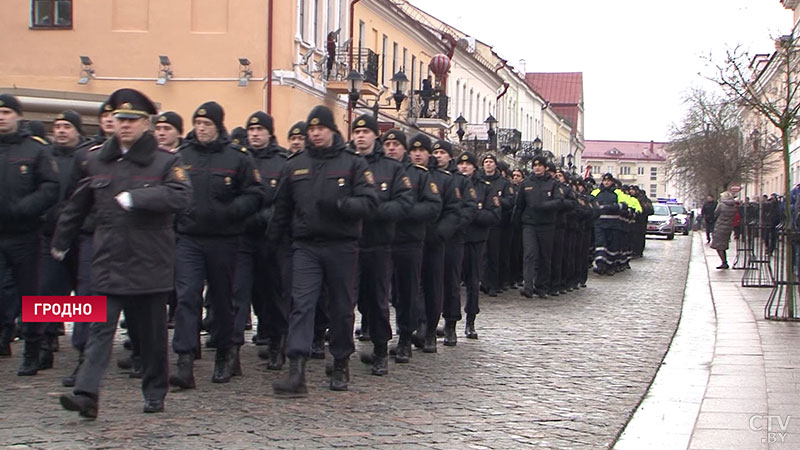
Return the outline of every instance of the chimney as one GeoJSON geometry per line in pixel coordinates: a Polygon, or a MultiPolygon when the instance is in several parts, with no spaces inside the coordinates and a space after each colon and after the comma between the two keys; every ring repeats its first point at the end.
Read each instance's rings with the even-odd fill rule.
{"type": "Polygon", "coordinates": [[[654,152],[654,141],[652,140],[650,141],[649,150],[650,154],[653,154],[654,152]]]}
{"type": "Polygon", "coordinates": [[[523,75],[527,73],[526,70],[526,60],[524,59],[520,59],[519,63],[520,67],[520,71],[523,75]]]}

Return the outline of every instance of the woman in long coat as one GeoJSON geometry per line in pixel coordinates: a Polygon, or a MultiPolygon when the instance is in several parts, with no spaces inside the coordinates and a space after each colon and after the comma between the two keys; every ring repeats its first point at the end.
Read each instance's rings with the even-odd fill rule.
{"type": "Polygon", "coordinates": [[[730,192],[726,191],[722,193],[714,214],[715,218],[715,225],[712,237],[711,248],[716,249],[721,261],[721,265],[716,269],[729,269],[726,252],[729,246],[730,236],[732,232],[734,219],[736,211],[735,202],[733,196],[730,192]]]}

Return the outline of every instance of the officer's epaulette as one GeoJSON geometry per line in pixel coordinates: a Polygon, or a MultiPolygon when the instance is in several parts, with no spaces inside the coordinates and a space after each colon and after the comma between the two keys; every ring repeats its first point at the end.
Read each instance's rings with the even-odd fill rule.
{"type": "Polygon", "coordinates": [[[31,138],[42,145],[46,145],[44,146],[50,145],[50,143],[41,137],[32,135],[28,137],[30,137],[31,138]]]}
{"type": "Polygon", "coordinates": [[[439,168],[435,169],[439,172],[443,173],[449,176],[452,176],[452,173],[446,170],[441,168],[439,168]]]}
{"type": "Polygon", "coordinates": [[[414,166],[423,170],[427,172],[430,170],[426,167],[421,165],[415,164],[413,164],[414,166]]]}

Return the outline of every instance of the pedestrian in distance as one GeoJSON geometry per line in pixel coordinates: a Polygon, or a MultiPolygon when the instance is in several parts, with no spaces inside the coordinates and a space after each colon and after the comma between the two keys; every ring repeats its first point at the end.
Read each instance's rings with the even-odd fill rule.
{"type": "Polygon", "coordinates": [[[733,223],[736,211],[735,202],[733,196],[730,192],[726,191],[721,194],[721,196],[714,213],[715,220],[714,231],[712,237],[711,248],[716,249],[721,261],[721,265],[716,269],[728,269],[726,250],[728,249],[730,237],[733,229],[733,223]]]}

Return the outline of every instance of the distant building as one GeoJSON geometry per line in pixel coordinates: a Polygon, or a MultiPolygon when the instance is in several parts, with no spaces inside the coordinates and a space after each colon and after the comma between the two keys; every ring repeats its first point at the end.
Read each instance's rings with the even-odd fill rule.
{"type": "Polygon", "coordinates": [[[589,168],[592,175],[598,182],[604,173],[613,173],[623,184],[636,185],[645,192],[651,199],[660,198],[668,198],[682,200],[676,186],[667,181],[666,172],[666,142],[590,140],[586,140],[580,172],[585,173],[589,168]]]}

